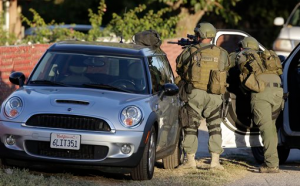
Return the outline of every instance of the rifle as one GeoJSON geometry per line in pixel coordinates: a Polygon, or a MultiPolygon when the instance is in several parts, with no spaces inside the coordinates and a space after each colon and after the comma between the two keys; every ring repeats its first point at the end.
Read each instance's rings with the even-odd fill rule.
{"type": "Polygon", "coordinates": [[[183,48],[187,46],[188,45],[195,44],[199,44],[199,41],[197,40],[197,36],[193,35],[187,34],[187,40],[186,38],[182,38],[176,42],[169,41],[166,43],[173,44],[177,44],[183,46],[183,48]]]}

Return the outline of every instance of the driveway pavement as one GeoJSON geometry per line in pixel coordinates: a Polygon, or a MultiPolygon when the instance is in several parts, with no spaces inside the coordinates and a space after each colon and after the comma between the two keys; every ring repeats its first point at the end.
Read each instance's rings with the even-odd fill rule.
{"type": "MultiPolygon", "coordinates": [[[[253,169],[249,169],[249,173],[244,177],[235,181],[235,182],[225,185],[228,186],[300,186],[300,150],[296,149],[292,149],[288,158],[285,164],[280,165],[280,173],[272,174],[262,173],[264,174],[258,172],[258,168],[253,169]]],[[[199,145],[198,150],[196,154],[196,158],[200,158],[209,157],[210,155],[208,151],[208,145],[207,147],[208,138],[208,134],[205,122],[203,122],[199,129],[199,135],[198,137],[199,141],[199,145]]],[[[224,149],[222,156],[232,154],[238,154],[245,155],[254,160],[250,147],[245,149],[224,149]]]]}

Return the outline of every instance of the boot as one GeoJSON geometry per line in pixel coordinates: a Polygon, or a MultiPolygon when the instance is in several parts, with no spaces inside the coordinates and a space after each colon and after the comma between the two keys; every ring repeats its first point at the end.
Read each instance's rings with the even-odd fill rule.
{"type": "Polygon", "coordinates": [[[196,169],[196,167],[195,154],[186,154],[187,160],[188,161],[184,163],[181,167],[181,168],[186,169],[196,169]]]}
{"type": "Polygon", "coordinates": [[[280,172],[278,167],[269,167],[265,164],[261,165],[259,168],[259,172],[262,173],[279,173],[280,172]]]}
{"type": "Polygon", "coordinates": [[[224,170],[224,167],[220,164],[219,159],[220,154],[215,153],[211,153],[211,161],[210,168],[213,169],[224,170]]]}

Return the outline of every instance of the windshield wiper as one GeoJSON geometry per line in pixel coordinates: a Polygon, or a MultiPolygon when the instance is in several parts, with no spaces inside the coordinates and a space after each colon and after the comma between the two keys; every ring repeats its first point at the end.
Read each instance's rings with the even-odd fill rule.
{"type": "Polygon", "coordinates": [[[118,87],[113,86],[105,84],[83,84],[83,86],[93,88],[97,88],[111,90],[121,91],[124,92],[133,93],[133,92],[128,90],[122,89],[118,87]]]}
{"type": "Polygon", "coordinates": [[[66,84],[59,82],[52,81],[48,80],[34,80],[29,82],[32,84],[42,84],[53,85],[68,86],[66,84]]]}

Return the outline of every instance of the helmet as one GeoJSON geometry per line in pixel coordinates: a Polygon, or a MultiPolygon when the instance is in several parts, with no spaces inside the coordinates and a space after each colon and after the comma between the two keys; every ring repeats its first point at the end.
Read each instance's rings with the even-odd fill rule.
{"type": "Polygon", "coordinates": [[[259,46],[258,42],[255,38],[251,37],[246,37],[242,40],[241,40],[239,44],[242,46],[240,47],[253,49],[255,50],[259,50],[259,46]]]}
{"type": "Polygon", "coordinates": [[[195,29],[194,30],[195,34],[201,36],[199,37],[203,39],[210,38],[214,38],[216,35],[216,29],[212,24],[208,23],[199,23],[195,29]]]}

